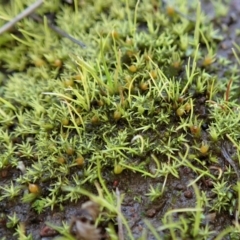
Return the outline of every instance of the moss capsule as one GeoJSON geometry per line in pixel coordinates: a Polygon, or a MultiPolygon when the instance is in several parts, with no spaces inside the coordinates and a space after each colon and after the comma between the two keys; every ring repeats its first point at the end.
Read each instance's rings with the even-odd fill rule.
{"type": "Polygon", "coordinates": [[[9,172],[7,171],[9,170],[4,169],[0,171],[0,174],[2,178],[6,178],[7,177],[9,172]]]}
{"type": "Polygon", "coordinates": [[[79,73],[77,76],[76,74],[74,78],[76,78],[74,79],[79,81],[82,80],[82,77],[79,73]]]}
{"type": "Polygon", "coordinates": [[[98,125],[99,123],[99,117],[96,115],[94,115],[91,119],[91,123],[94,125],[98,125]]]}
{"type": "Polygon", "coordinates": [[[37,67],[41,67],[45,65],[46,64],[44,60],[40,58],[38,59],[37,59],[34,61],[34,65],[37,67]]]}
{"type": "Polygon", "coordinates": [[[53,66],[58,67],[60,68],[62,65],[62,61],[59,59],[55,59],[53,63],[53,66]]]}
{"type": "Polygon", "coordinates": [[[79,166],[85,165],[84,164],[84,157],[81,155],[79,156],[75,159],[76,164],[79,166]]]}
{"type": "Polygon", "coordinates": [[[121,114],[120,111],[116,110],[113,115],[114,120],[117,121],[121,118],[121,114]]]}
{"type": "Polygon", "coordinates": [[[133,40],[131,38],[127,38],[125,42],[128,46],[134,45],[133,44],[133,40]]]}
{"type": "Polygon", "coordinates": [[[131,73],[135,73],[137,71],[137,67],[134,65],[132,65],[128,67],[128,69],[131,73]]]}
{"type": "Polygon", "coordinates": [[[119,39],[119,37],[120,37],[118,32],[114,30],[113,32],[112,30],[112,37],[115,39],[119,39]]]}
{"type": "Polygon", "coordinates": [[[175,11],[174,7],[170,6],[167,6],[166,8],[166,12],[168,16],[172,16],[171,17],[175,15],[176,12],[175,11]]]}
{"type": "Polygon", "coordinates": [[[36,184],[32,184],[30,183],[28,187],[30,193],[37,194],[41,193],[40,192],[40,187],[36,184]]]}
{"type": "Polygon", "coordinates": [[[117,174],[121,174],[123,170],[123,167],[121,165],[117,164],[114,166],[114,173],[117,174]]]}
{"type": "Polygon", "coordinates": [[[185,112],[184,108],[183,107],[179,107],[176,112],[179,117],[181,117],[185,112]]]}
{"type": "Polygon", "coordinates": [[[202,64],[204,67],[210,66],[214,61],[215,59],[211,56],[207,55],[209,56],[205,56],[205,57],[202,64]]]}
{"type": "Polygon", "coordinates": [[[191,109],[191,105],[192,104],[189,103],[185,104],[184,108],[186,112],[189,112],[191,109]]]}
{"type": "Polygon", "coordinates": [[[179,61],[176,61],[172,62],[172,67],[175,69],[179,69],[181,66],[181,62],[179,61]]]}
{"type": "Polygon", "coordinates": [[[64,126],[68,126],[69,124],[69,119],[67,118],[63,118],[61,121],[62,125],[64,126]]]}
{"type": "Polygon", "coordinates": [[[198,125],[194,125],[190,127],[190,130],[193,135],[197,137],[199,137],[201,134],[201,127],[197,126],[198,125]]]}
{"type": "MultiPolygon", "coordinates": [[[[133,57],[136,53],[132,50],[127,50],[126,53],[129,58],[133,57]]],[[[129,71],[131,71],[130,68],[129,71]]],[[[131,65],[133,66],[135,65],[131,65]]],[[[132,67],[132,68],[133,68],[134,67],[132,67]]]]}
{"type": "Polygon", "coordinates": [[[99,107],[102,107],[104,105],[104,101],[102,100],[98,100],[100,101],[97,101],[99,107]]]}
{"type": "Polygon", "coordinates": [[[146,53],[145,55],[144,53],[144,58],[146,62],[147,60],[147,62],[151,60],[152,56],[151,55],[146,53]]]}
{"type": "Polygon", "coordinates": [[[183,103],[184,99],[184,97],[182,96],[180,96],[177,101],[179,102],[177,103],[183,103]]]}
{"type": "Polygon", "coordinates": [[[73,87],[74,85],[74,80],[72,79],[68,79],[64,81],[64,86],[67,87],[73,87]]]}
{"type": "Polygon", "coordinates": [[[47,131],[52,130],[54,127],[54,125],[50,123],[47,123],[41,126],[45,129],[43,130],[47,131]]]}
{"type": "Polygon", "coordinates": [[[65,158],[63,157],[58,157],[57,160],[58,163],[63,164],[65,163],[65,158]]]}
{"type": "Polygon", "coordinates": [[[157,77],[157,71],[156,70],[152,70],[151,72],[150,70],[150,76],[154,79],[158,78],[157,77]]]}
{"type": "Polygon", "coordinates": [[[206,155],[208,153],[209,149],[209,145],[205,143],[202,143],[202,145],[199,150],[201,153],[201,154],[206,155]]]}
{"type": "Polygon", "coordinates": [[[147,90],[149,86],[148,82],[141,82],[139,86],[142,91],[146,91],[147,90]]]}
{"type": "Polygon", "coordinates": [[[75,121],[76,125],[79,126],[83,123],[82,122],[81,118],[76,118],[75,121]]]}
{"type": "Polygon", "coordinates": [[[73,155],[74,153],[74,149],[71,147],[67,147],[66,149],[66,153],[69,155],[73,155]]]}

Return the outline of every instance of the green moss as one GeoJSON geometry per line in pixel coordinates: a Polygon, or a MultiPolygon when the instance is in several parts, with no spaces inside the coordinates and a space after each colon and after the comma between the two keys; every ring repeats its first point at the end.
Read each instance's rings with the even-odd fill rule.
{"type": "MultiPolygon", "coordinates": [[[[162,221],[163,225],[156,230],[160,233],[168,229],[169,239],[177,239],[177,234],[182,238],[207,239],[214,236],[214,232],[200,224],[202,217],[210,211],[223,212],[228,211],[238,219],[239,207],[233,205],[239,205],[239,188],[232,194],[232,185],[228,181],[234,181],[235,173],[231,167],[225,172],[217,174],[211,170],[211,165],[217,161],[223,140],[236,147],[239,137],[238,76],[239,72],[236,63],[217,55],[217,44],[221,37],[195,0],[188,6],[185,1],[175,1],[174,9],[158,1],[123,1],[79,1],[74,1],[74,7],[57,1],[46,2],[37,13],[42,14],[52,12],[56,15],[56,24],[70,35],[86,43],[86,48],[82,48],[67,39],[58,36],[44,24],[36,23],[29,17],[16,24],[17,33],[5,33],[0,39],[0,61],[3,72],[1,76],[0,105],[0,170],[17,169],[21,160],[26,169],[12,182],[10,178],[0,189],[0,202],[17,200],[30,205],[37,213],[63,206],[68,202],[77,201],[84,195],[89,196],[115,215],[120,213],[131,240],[133,236],[125,219],[119,211],[115,203],[115,196],[107,188],[101,174],[112,176],[116,165],[125,171],[139,172],[145,177],[165,179],[162,188],[151,186],[148,195],[152,200],[162,197],[169,177],[180,178],[180,167],[189,167],[195,174],[194,182],[207,178],[213,183],[213,193],[217,196],[204,201],[206,193],[193,185],[197,201],[196,206],[186,208],[184,212],[189,212],[190,217],[181,216],[177,221],[172,221],[172,214],[184,209],[178,209],[167,211],[162,221]],[[38,183],[45,191],[43,195],[33,197],[27,190],[28,183],[38,183]],[[210,152],[203,162],[198,152],[201,143],[207,141],[210,145],[210,152]],[[99,197],[90,193],[94,182],[99,180],[103,192],[99,197]],[[84,157],[84,165],[79,167],[75,161],[78,156],[84,157]],[[62,157],[66,160],[59,164],[58,157],[62,157]],[[203,124],[207,124],[209,128],[205,132],[203,124]],[[234,81],[228,86],[230,77],[234,81]]],[[[0,7],[0,13],[7,21],[30,2],[26,0],[16,9],[11,3],[0,7]]],[[[149,229],[155,237],[158,232],[146,221],[149,229]]],[[[239,234],[240,228],[236,222],[232,229],[239,234]]],[[[67,228],[57,229],[67,237],[67,228]]],[[[240,156],[239,146],[234,154],[240,156]]],[[[223,9],[219,8],[219,15],[223,14],[223,9]]],[[[21,233],[20,225],[16,231],[21,233]]],[[[238,53],[234,52],[238,61],[238,53]]],[[[240,49],[236,44],[236,51],[240,49]]]]}

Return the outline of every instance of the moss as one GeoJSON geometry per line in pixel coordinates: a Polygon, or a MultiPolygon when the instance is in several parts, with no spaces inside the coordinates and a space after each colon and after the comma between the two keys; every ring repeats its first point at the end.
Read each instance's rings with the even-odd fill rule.
{"type": "MultiPolygon", "coordinates": [[[[115,196],[107,187],[113,178],[113,172],[121,175],[122,171],[141,173],[145,178],[164,179],[161,188],[150,185],[150,192],[145,194],[153,200],[163,197],[168,188],[168,178],[181,178],[180,168],[187,167],[195,173],[195,178],[189,186],[193,186],[196,198],[196,205],[191,208],[169,210],[163,214],[162,226],[158,226],[157,231],[146,221],[146,226],[158,240],[164,230],[168,230],[166,239],[188,238],[205,239],[215,236],[213,231],[201,224],[202,217],[212,212],[235,214],[238,220],[240,187],[236,187],[235,170],[230,167],[227,172],[219,165],[220,173],[213,171],[212,164],[217,161],[222,142],[228,142],[229,146],[235,147],[233,154],[239,157],[239,125],[238,72],[236,62],[217,56],[218,41],[221,37],[214,28],[214,24],[201,10],[200,4],[195,1],[188,5],[183,1],[177,1],[172,5],[155,1],[128,1],[74,1],[73,5],[64,4],[60,1],[52,1],[45,3],[38,11],[39,15],[54,13],[56,25],[75,38],[84,42],[87,46],[83,49],[69,40],[58,36],[44,23],[37,23],[29,17],[17,23],[15,31],[6,33],[1,38],[0,47],[1,79],[0,102],[1,106],[0,115],[0,172],[27,168],[16,176],[7,178],[4,185],[0,187],[0,200],[2,206],[7,201],[28,203],[39,214],[49,209],[62,208],[69,202],[77,201],[85,195],[92,198],[114,215],[120,214],[130,239],[134,239],[128,224],[115,205],[115,196]],[[204,200],[205,192],[198,182],[207,179],[212,182],[213,192],[217,197],[204,200]],[[31,184],[40,188],[41,192],[35,197],[25,191],[31,184]],[[103,193],[96,197],[96,191],[92,191],[95,182],[99,180],[103,193]],[[173,214],[185,211],[191,215],[181,216],[175,223],[172,219],[173,214]],[[108,176],[109,182],[103,180],[101,174],[108,176]]],[[[10,3],[0,7],[0,14],[4,13],[5,20],[9,20],[16,13],[22,10],[30,1],[24,0],[15,7],[10,3]]],[[[230,227],[234,232],[240,232],[237,222],[230,227]]],[[[237,45],[235,54],[237,59],[239,49],[237,45]]],[[[57,228],[63,234],[67,230],[57,228]]],[[[223,164],[223,155],[218,165],[223,164]]],[[[228,232],[228,228],[218,235],[228,232]]],[[[18,227],[17,232],[22,230],[18,227]]]]}

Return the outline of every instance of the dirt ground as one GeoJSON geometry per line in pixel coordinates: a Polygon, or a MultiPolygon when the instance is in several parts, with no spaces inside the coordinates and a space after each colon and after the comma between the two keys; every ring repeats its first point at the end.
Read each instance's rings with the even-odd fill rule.
{"type": "MultiPolygon", "coordinates": [[[[167,187],[163,196],[158,200],[150,202],[149,198],[145,195],[148,191],[150,185],[155,186],[159,183],[163,183],[163,179],[157,179],[145,178],[136,173],[132,173],[126,170],[121,175],[103,176],[106,180],[110,189],[114,190],[117,185],[121,193],[125,193],[125,197],[122,206],[122,211],[129,222],[132,230],[136,238],[140,236],[144,228],[143,218],[147,218],[154,226],[160,226],[160,220],[166,211],[173,208],[181,208],[195,206],[194,189],[186,187],[190,180],[196,178],[195,173],[185,167],[180,170],[180,178],[169,177],[167,181],[167,187]]],[[[56,209],[52,211],[46,211],[39,215],[31,209],[28,204],[21,204],[17,198],[15,202],[1,202],[0,205],[0,236],[5,236],[7,240],[17,239],[13,234],[11,229],[6,228],[4,220],[1,215],[5,214],[7,215],[15,212],[20,217],[20,221],[25,223],[27,233],[31,233],[35,240],[52,240],[57,234],[54,230],[51,234],[47,234],[45,222],[50,222],[57,225],[64,221],[70,221],[86,198],[77,203],[70,203],[65,206],[63,211],[56,209]]],[[[221,19],[216,19],[216,27],[222,31],[225,37],[223,41],[219,43],[219,49],[218,54],[229,58],[234,58],[231,49],[233,41],[237,41],[240,39],[235,34],[235,30],[240,28],[240,21],[239,17],[240,11],[240,0],[232,0],[231,7],[228,16],[221,19]]],[[[214,230],[219,231],[230,225],[233,219],[229,214],[223,215],[222,214],[214,217],[211,225],[214,230]]],[[[19,175],[19,170],[11,169],[6,176],[4,171],[0,171],[0,185],[4,185],[19,175]]],[[[203,8],[208,14],[214,18],[214,13],[209,1],[202,1],[203,8]]],[[[211,187],[202,180],[198,184],[199,189],[206,191],[210,196],[211,192],[211,187]]],[[[220,157],[220,165],[224,165],[224,160],[220,157]]],[[[155,239],[152,235],[147,239],[155,239]]]]}

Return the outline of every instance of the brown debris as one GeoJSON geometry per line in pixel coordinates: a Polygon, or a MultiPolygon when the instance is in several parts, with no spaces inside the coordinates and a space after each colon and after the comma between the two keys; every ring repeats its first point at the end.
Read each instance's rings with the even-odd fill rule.
{"type": "Polygon", "coordinates": [[[98,216],[100,211],[99,206],[98,204],[91,201],[82,204],[80,211],[79,211],[73,218],[70,225],[70,229],[71,233],[75,236],[77,240],[100,240],[101,238],[100,229],[99,229],[95,226],[95,222],[98,216]]]}
{"type": "Polygon", "coordinates": [[[49,237],[54,236],[58,234],[57,231],[48,226],[44,226],[40,231],[40,236],[43,237],[49,237]]]}

